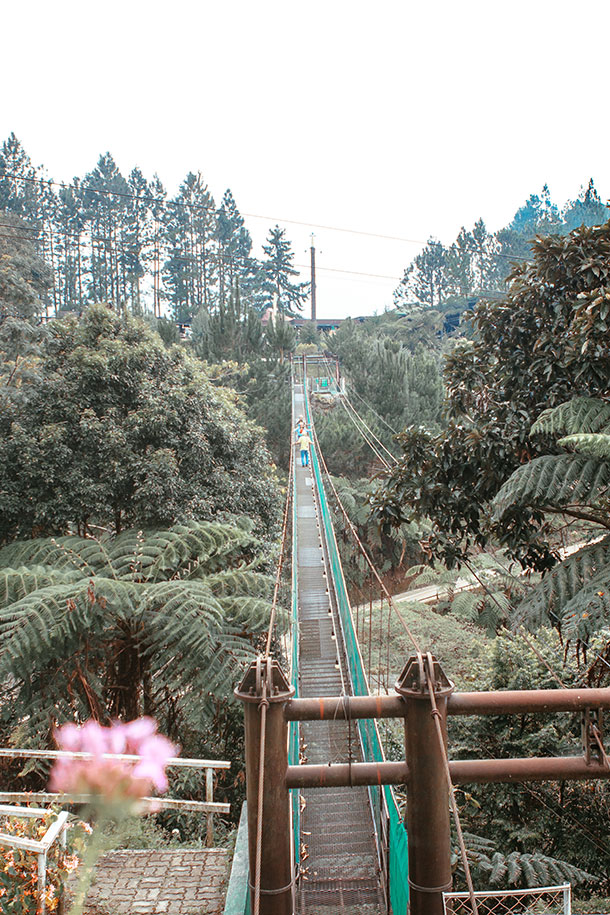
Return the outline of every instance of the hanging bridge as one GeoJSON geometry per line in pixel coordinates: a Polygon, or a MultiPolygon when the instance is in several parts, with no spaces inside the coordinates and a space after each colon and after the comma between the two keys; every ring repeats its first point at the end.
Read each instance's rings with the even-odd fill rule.
{"type": "MultiPolygon", "coordinates": [[[[285,638],[284,655],[291,660],[289,676],[270,653],[283,561],[279,560],[266,653],[251,664],[235,694],[244,702],[246,742],[247,818],[242,817],[225,915],[330,915],[336,913],[371,915],[443,915],[448,904],[469,915],[492,911],[474,892],[454,794],[454,783],[610,777],[610,764],[604,748],[599,709],[610,708],[610,689],[563,689],[490,693],[455,693],[434,656],[421,650],[360,541],[329,476],[314,427],[309,393],[335,396],[341,392],[337,367],[323,357],[306,357],[292,364],[293,428],[303,415],[311,436],[310,464],[303,468],[293,452],[283,530],[292,529],[292,541],[281,546],[292,558],[290,635],[285,638]],[[578,711],[584,716],[582,757],[450,761],[447,752],[447,715],[536,713],[552,711],[578,711]],[[371,583],[368,606],[351,608],[326,489],[331,491],[366,565],[371,583]],[[405,760],[386,761],[376,720],[392,718],[404,723],[405,760]],[[397,617],[415,649],[402,671],[390,669],[391,618],[397,617]],[[453,813],[467,889],[467,903],[451,892],[450,809],[453,813]],[[401,809],[393,785],[406,786],[406,813],[401,809]]],[[[382,467],[394,459],[358,413],[343,403],[382,467]]],[[[553,902],[564,911],[565,891],[553,902]]]]}
{"type": "MultiPolygon", "coordinates": [[[[326,498],[316,441],[311,442],[311,464],[306,468],[297,465],[293,477],[293,529],[294,573],[292,595],[295,644],[291,680],[299,697],[367,695],[369,691],[356,636],[328,503],[326,498]]],[[[319,908],[375,914],[386,911],[388,829],[392,830],[393,845],[406,844],[406,835],[391,787],[304,789],[300,820],[295,816],[300,872],[298,895],[300,912],[314,912],[319,908]]],[[[322,764],[384,759],[376,724],[367,721],[362,733],[348,722],[332,720],[302,722],[299,737],[293,737],[291,762],[298,763],[297,749],[303,762],[322,764]]],[[[293,420],[302,415],[314,435],[305,373],[293,385],[293,420]]],[[[406,900],[406,854],[392,856],[402,863],[393,886],[395,895],[400,891],[406,900]]],[[[312,387],[325,390],[333,386],[327,373],[321,379],[314,375],[312,387]]]]}

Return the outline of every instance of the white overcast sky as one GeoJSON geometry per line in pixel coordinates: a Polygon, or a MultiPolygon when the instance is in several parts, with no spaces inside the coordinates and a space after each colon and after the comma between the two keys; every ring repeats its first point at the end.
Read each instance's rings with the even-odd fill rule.
{"type": "Polygon", "coordinates": [[[125,175],[137,164],[149,178],[156,171],[172,194],[188,171],[201,171],[217,201],[230,186],[255,241],[256,252],[275,219],[289,231],[298,264],[309,264],[310,231],[316,231],[319,316],[365,314],[391,305],[392,291],[406,264],[431,234],[447,243],[481,216],[492,231],[506,224],[527,196],[548,182],[553,198],[562,204],[593,176],[603,200],[610,195],[607,52],[610,20],[609,0],[419,0],[311,0],[203,1],[199,2],[30,0],[3,4],[0,64],[0,141],[14,131],[36,164],[44,164],[53,179],[67,181],[93,168],[101,152],[110,151],[125,175]],[[318,224],[412,240],[392,241],[313,226],[318,224]]]}

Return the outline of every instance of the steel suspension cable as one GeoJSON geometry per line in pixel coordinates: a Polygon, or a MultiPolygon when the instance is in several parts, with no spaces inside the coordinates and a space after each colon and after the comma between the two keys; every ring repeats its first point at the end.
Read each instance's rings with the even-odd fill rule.
{"type": "Polygon", "coordinates": [[[437,705],[431,667],[431,655],[429,652],[424,659],[424,666],[431,704],[431,714],[433,718],[441,752],[451,807],[456,828],[460,850],[460,854],[465,873],[472,909],[473,915],[478,915],[478,908],[465,844],[455,794],[455,790],[451,776],[449,765],[449,761],[441,724],[441,715],[437,705]]]}
{"type": "Polygon", "coordinates": [[[376,456],[386,470],[390,470],[391,468],[388,462],[378,450],[373,443],[362,430],[350,412],[342,396],[340,400],[348,416],[363,439],[364,439],[376,456]]]}
{"type": "MultiPolygon", "coordinates": [[[[365,421],[355,408],[349,399],[346,394],[339,394],[342,404],[348,407],[355,415],[359,421],[366,429],[371,437],[381,449],[385,451],[394,464],[399,463],[392,453],[384,444],[365,421]]],[[[370,446],[384,463],[388,470],[387,463],[362,432],[360,433],[370,446]]],[[[326,356],[323,356],[329,376],[332,376],[331,366],[326,356]]]]}
{"type": "Polygon", "coordinates": [[[370,435],[380,448],[384,450],[395,466],[398,462],[397,458],[394,455],[384,444],[374,432],[358,412],[346,395],[341,395],[342,401],[348,405],[349,409],[353,412],[360,422],[366,429],[370,435]]]}
{"type": "Polygon", "coordinates": [[[395,435],[399,434],[397,430],[392,427],[366,400],[353,388],[352,389],[351,393],[355,395],[371,413],[372,413],[395,435]]]}
{"type": "Polygon", "coordinates": [[[292,479],[294,471],[294,465],[292,435],[291,428],[290,443],[290,457],[288,481],[284,510],[280,550],[277,566],[269,625],[266,642],[264,656],[266,667],[266,674],[262,679],[262,696],[259,704],[260,720],[259,770],[257,804],[257,822],[254,877],[254,896],[253,915],[259,915],[260,910],[262,846],[263,808],[263,797],[265,766],[266,732],[267,711],[269,704],[267,693],[269,687],[268,676],[270,669],[269,661],[282,573],[288,523],[289,511],[292,501],[292,479]]]}
{"type": "Polygon", "coordinates": [[[281,580],[288,526],[288,521],[289,513],[292,502],[292,481],[294,470],[294,450],[291,436],[289,466],[289,471],[283,519],[279,558],[278,558],[270,618],[264,657],[268,658],[270,653],[273,630],[275,623],[275,618],[281,580]]]}
{"type": "Polygon", "coordinates": [[[410,639],[417,652],[421,650],[418,642],[405,620],[384,583],[360,538],[339,496],[331,477],[323,454],[321,450],[315,429],[312,423],[312,433],[318,454],[330,486],[354,540],[373,575],[376,579],[389,605],[398,618],[404,630],[410,639]]]}

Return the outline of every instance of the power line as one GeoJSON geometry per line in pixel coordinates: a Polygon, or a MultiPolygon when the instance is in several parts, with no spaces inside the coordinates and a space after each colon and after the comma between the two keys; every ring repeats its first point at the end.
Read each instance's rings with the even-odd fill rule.
{"type": "MultiPolygon", "coordinates": [[[[353,276],[377,279],[385,279],[399,282],[401,278],[396,276],[382,275],[360,271],[352,271],[340,268],[324,267],[318,267],[317,269],[353,276]]],[[[8,233],[0,233],[0,238],[11,238],[23,241],[35,241],[45,236],[45,228],[41,230],[23,229],[21,231],[38,232],[36,236],[30,239],[24,236],[8,233]]],[[[70,247],[85,249],[89,247],[88,243],[75,234],[67,234],[58,230],[58,235],[63,239],[72,239],[70,247]]],[[[115,244],[114,240],[103,236],[92,237],[90,244],[115,244]]],[[[198,259],[195,254],[190,257],[170,254],[170,258],[175,261],[191,262],[198,259]]],[[[220,261],[223,256],[209,251],[206,256],[212,260],[220,261]]],[[[0,228],[5,226],[12,229],[17,227],[7,224],[0,223],[0,228]]],[[[293,264],[300,269],[308,269],[307,265],[293,264]]],[[[232,263],[230,258],[224,256],[225,263],[232,263]]]]}
{"type": "MultiPolygon", "coordinates": [[[[218,207],[145,195],[141,195],[103,188],[96,188],[91,186],[71,185],[47,179],[23,176],[8,172],[3,172],[0,176],[17,180],[49,186],[53,186],[68,190],[84,193],[93,193],[115,197],[159,204],[166,206],[183,207],[195,211],[216,212],[218,207]]],[[[241,216],[273,222],[301,226],[398,242],[419,245],[426,245],[430,240],[418,239],[398,236],[382,233],[378,233],[325,224],[319,224],[281,217],[245,212],[241,212],[241,216]]],[[[513,261],[521,261],[525,259],[519,255],[506,254],[499,252],[487,252],[486,256],[494,258],[504,258],[513,261]]]]}

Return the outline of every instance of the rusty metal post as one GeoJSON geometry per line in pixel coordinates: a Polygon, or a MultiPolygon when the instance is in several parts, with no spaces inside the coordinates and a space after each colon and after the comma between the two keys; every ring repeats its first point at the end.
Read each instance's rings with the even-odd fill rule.
{"type": "MultiPolygon", "coordinates": [[[[423,654],[418,654],[409,659],[395,687],[405,702],[405,746],[408,768],[406,824],[409,838],[408,847],[410,899],[410,915],[443,915],[442,893],[452,888],[450,846],[450,808],[448,787],[440,745],[431,711],[430,695],[427,687],[423,654]]],[[[434,689],[446,744],[447,699],[454,686],[447,678],[434,658],[434,689]]]]}
{"type": "Polygon", "coordinates": [[[262,821],[262,839],[260,851],[260,915],[291,915],[293,908],[293,885],[289,793],[285,783],[285,775],[288,763],[288,725],[284,716],[283,704],[295,693],[277,663],[269,658],[259,658],[251,664],[235,694],[244,704],[246,775],[250,876],[251,911],[254,911],[255,881],[255,863],[257,859],[258,797],[261,738],[264,738],[262,821]],[[261,727],[261,701],[267,701],[264,736],[261,727]]]}

